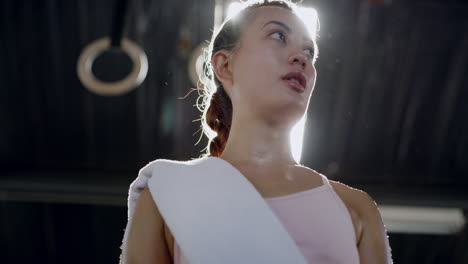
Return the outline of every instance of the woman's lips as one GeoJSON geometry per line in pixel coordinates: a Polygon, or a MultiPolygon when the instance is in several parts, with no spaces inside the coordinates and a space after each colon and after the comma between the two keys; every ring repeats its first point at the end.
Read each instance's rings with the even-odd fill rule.
{"type": "Polygon", "coordinates": [[[282,79],[284,81],[291,87],[297,91],[302,93],[303,91],[304,93],[305,89],[307,82],[305,75],[302,72],[298,71],[293,71],[283,76],[282,79]]]}
{"type": "Polygon", "coordinates": [[[283,79],[283,81],[287,83],[290,87],[297,91],[297,92],[302,93],[306,90],[305,89],[301,84],[297,83],[294,81],[286,79],[283,79]]]}

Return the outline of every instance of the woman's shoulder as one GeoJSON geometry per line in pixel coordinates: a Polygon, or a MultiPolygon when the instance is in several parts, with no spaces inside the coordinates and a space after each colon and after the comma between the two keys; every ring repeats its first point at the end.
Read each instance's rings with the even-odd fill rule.
{"type": "Polygon", "coordinates": [[[374,213],[378,208],[376,203],[370,195],[364,191],[347,185],[343,183],[337,181],[329,180],[330,183],[334,190],[340,197],[346,205],[354,210],[359,216],[361,220],[366,218],[370,214],[374,213]]]}
{"type": "Polygon", "coordinates": [[[329,180],[330,183],[333,188],[341,198],[355,209],[361,213],[372,208],[377,206],[373,198],[369,194],[364,191],[347,185],[343,183],[337,181],[329,180]]]}
{"type": "Polygon", "coordinates": [[[382,220],[377,204],[374,200],[369,194],[364,191],[347,185],[336,181],[330,181],[330,183],[333,188],[343,201],[350,211],[352,211],[352,217],[355,222],[358,228],[357,233],[357,238],[360,242],[363,229],[371,223],[376,223],[376,222],[381,224],[382,220]]]}
{"type": "Polygon", "coordinates": [[[359,228],[357,238],[361,259],[373,260],[373,263],[376,259],[385,260],[387,261],[384,263],[392,263],[391,251],[385,226],[377,204],[370,195],[363,191],[335,181],[330,181],[330,182],[334,189],[340,196],[344,202],[348,204],[357,212],[359,220],[359,228]],[[364,229],[368,231],[363,232],[364,229]]]}

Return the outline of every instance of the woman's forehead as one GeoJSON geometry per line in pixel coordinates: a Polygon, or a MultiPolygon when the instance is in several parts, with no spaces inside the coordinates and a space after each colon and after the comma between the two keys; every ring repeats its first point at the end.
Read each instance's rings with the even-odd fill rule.
{"type": "Polygon", "coordinates": [[[295,14],[290,10],[283,7],[271,6],[266,6],[264,7],[259,7],[256,14],[255,18],[251,24],[248,27],[252,30],[256,31],[261,30],[271,24],[275,25],[283,24],[292,31],[303,34],[305,36],[310,37],[307,30],[306,26],[302,20],[295,14]]]}

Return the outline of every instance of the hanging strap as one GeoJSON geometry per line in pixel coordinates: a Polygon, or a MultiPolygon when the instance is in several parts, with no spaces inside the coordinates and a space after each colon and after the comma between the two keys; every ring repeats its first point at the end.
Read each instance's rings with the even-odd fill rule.
{"type": "Polygon", "coordinates": [[[113,13],[112,27],[111,38],[111,46],[115,48],[120,48],[124,28],[126,20],[126,13],[128,5],[128,0],[117,0],[115,6],[113,13]]]}
{"type": "Polygon", "coordinates": [[[307,262],[284,227],[252,184],[235,168],[220,158],[208,157],[188,162],[180,162],[164,160],[155,161],[146,170],[147,174],[150,169],[152,177],[147,181],[150,191],[159,208],[161,214],[186,258],[193,264],[213,264],[217,263],[230,264],[248,263],[291,264],[306,264],[307,262]]]}

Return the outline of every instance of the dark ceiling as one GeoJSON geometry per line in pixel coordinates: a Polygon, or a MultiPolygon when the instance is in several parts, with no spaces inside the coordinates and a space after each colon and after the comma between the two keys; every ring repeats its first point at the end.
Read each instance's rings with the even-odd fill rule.
{"type": "MultiPolygon", "coordinates": [[[[199,111],[194,107],[197,97],[196,91],[181,100],[194,86],[189,80],[187,67],[192,49],[211,37],[215,1],[149,0],[129,1],[124,36],[137,42],[148,54],[149,70],[146,80],[135,90],[121,96],[107,97],[94,94],[84,88],[77,77],[76,64],[81,51],[92,41],[110,35],[116,1],[3,0],[0,4],[0,185],[6,201],[31,203],[35,199],[52,204],[61,199],[87,204],[123,205],[128,185],[143,165],[157,158],[183,160],[198,157],[206,144],[206,139],[195,145],[200,136],[199,111]],[[41,192],[53,193],[52,189],[73,192],[73,198],[61,194],[44,196],[41,192]]],[[[321,21],[320,54],[317,64],[318,79],[308,112],[302,162],[333,179],[359,187],[368,192],[380,203],[435,205],[468,209],[468,69],[468,4],[464,1],[418,0],[307,0],[303,5],[316,7],[321,21]]],[[[453,238],[433,238],[430,246],[420,246],[424,238],[395,236],[399,263],[468,263],[467,248],[468,235],[453,238]],[[440,253],[417,255],[433,247],[439,247],[440,253]],[[442,261],[448,255],[452,256],[451,262],[442,261]],[[441,249],[440,244],[451,245],[441,249]]],[[[105,69],[119,68],[119,64],[102,63],[105,69]]]]}

